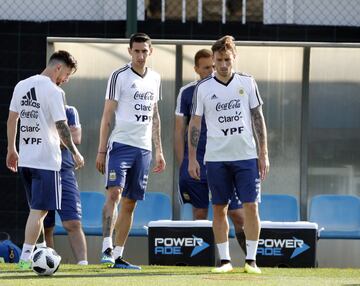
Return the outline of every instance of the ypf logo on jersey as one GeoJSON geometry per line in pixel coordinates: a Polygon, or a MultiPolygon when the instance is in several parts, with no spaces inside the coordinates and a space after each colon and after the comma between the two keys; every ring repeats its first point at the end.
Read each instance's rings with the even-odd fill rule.
{"type": "Polygon", "coordinates": [[[294,237],[291,238],[283,239],[259,239],[257,254],[265,256],[281,256],[285,255],[285,252],[293,250],[291,254],[290,259],[294,258],[306,251],[311,247],[305,243],[302,239],[298,239],[294,237]]]}
{"type": "Polygon", "coordinates": [[[35,88],[31,88],[30,91],[28,91],[26,95],[22,97],[21,103],[20,101],[21,106],[30,106],[36,108],[40,108],[40,103],[37,102],[36,94],[35,92],[35,88]]]}
{"type": "Polygon", "coordinates": [[[195,256],[203,251],[209,247],[210,245],[201,238],[192,235],[192,237],[180,237],[172,238],[168,237],[162,238],[159,237],[155,238],[155,243],[154,254],[169,255],[183,255],[185,248],[192,248],[192,252],[190,253],[190,257],[195,256]]]}

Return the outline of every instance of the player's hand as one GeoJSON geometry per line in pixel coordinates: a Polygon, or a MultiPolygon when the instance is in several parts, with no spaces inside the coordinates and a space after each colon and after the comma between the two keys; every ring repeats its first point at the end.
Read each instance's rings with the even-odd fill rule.
{"type": "Polygon", "coordinates": [[[189,174],[193,179],[200,180],[200,166],[197,160],[189,160],[188,170],[189,174]]]}
{"type": "Polygon", "coordinates": [[[84,159],[82,155],[78,152],[75,152],[77,153],[73,155],[73,156],[75,163],[75,169],[79,169],[83,167],[84,165],[84,159]]]}
{"type": "Polygon", "coordinates": [[[106,156],[106,152],[99,152],[97,153],[96,162],[96,169],[102,174],[106,173],[105,172],[105,166],[106,156]]]}
{"type": "Polygon", "coordinates": [[[156,156],[156,163],[152,171],[155,173],[160,173],[164,171],[166,166],[166,163],[164,158],[163,153],[157,153],[156,156]]]}
{"type": "Polygon", "coordinates": [[[258,160],[259,172],[260,178],[261,180],[265,180],[267,175],[269,172],[270,165],[268,155],[266,154],[260,154],[258,160]]]}
{"type": "Polygon", "coordinates": [[[11,150],[13,151],[8,151],[6,159],[6,164],[8,169],[9,169],[13,172],[17,172],[18,161],[19,157],[18,152],[15,150],[11,150]]]}

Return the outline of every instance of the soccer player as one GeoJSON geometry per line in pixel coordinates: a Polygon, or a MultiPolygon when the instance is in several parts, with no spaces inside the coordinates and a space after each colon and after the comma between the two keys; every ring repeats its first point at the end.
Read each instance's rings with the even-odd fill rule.
{"type": "Polygon", "coordinates": [[[131,62],[111,74],[108,83],[105,104],[100,127],[100,135],[96,166],[99,172],[106,175],[107,198],[103,210],[103,242],[101,263],[116,268],[123,268],[141,270],[139,266],[131,264],[123,259],[124,246],[132,223],[133,215],[137,200],[143,200],[146,189],[152,154],[152,139],[155,147],[155,165],[152,172],[159,173],[165,169],[165,162],[162,148],[160,132],[160,119],[157,102],[160,95],[160,75],[145,65],[153,50],[149,36],[143,33],[137,33],[131,36],[128,51],[131,57],[131,62]],[[115,126],[109,139],[110,124],[115,113],[115,126]],[[115,247],[113,250],[112,236],[115,220],[115,247]],[[121,197],[121,210],[117,218],[117,207],[121,197]]]}
{"type": "MultiPolygon", "coordinates": [[[[62,161],[60,173],[62,188],[62,209],[57,211],[62,221],[64,227],[68,234],[71,247],[77,261],[77,264],[82,265],[87,265],[87,248],[85,236],[81,224],[81,215],[82,217],[80,194],[74,171],[75,165],[70,151],[63,145],[61,145],[61,149],[62,161]]],[[[67,122],[69,126],[74,143],[78,146],[81,142],[82,131],[77,109],[73,106],[65,105],[66,111],[67,122]]],[[[46,245],[50,247],[54,248],[53,234],[55,222],[55,211],[49,211],[44,220],[44,225],[46,245]]]]}
{"type": "Polygon", "coordinates": [[[205,156],[208,183],[211,191],[214,215],[213,226],[215,240],[221,261],[221,265],[211,271],[218,273],[228,272],[233,269],[229,252],[228,231],[229,227],[226,218],[228,204],[233,194],[234,190],[242,202],[245,216],[244,227],[246,238],[246,247],[247,251],[244,272],[261,274],[261,270],[256,266],[256,255],[260,229],[257,203],[260,197],[260,179],[264,180],[269,170],[266,126],[262,111],[262,102],[254,77],[233,72],[233,67],[236,55],[235,45],[232,36],[224,36],[215,42],[212,47],[215,70],[214,74],[199,82],[194,92],[192,115],[189,125],[189,174],[196,179],[200,180],[200,166],[196,159],[196,151],[199,141],[202,115],[204,116],[207,124],[207,140],[205,156]],[[253,128],[255,135],[254,139],[253,128]]]}
{"type": "Polygon", "coordinates": [[[58,51],[51,56],[45,70],[39,75],[35,75],[19,82],[15,87],[10,105],[7,126],[8,151],[6,161],[7,166],[12,172],[17,172],[19,166],[19,172],[22,178],[26,192],[30,210],[25,230],[25,239],[18,267],[22,269],[29,269],[31,265],[31,256],[43,225],[43,220],[49,210],[61,209],[61,189],[60,174],[61,160],[60,139],[71,152],[77,169],[84,165],[84,160],[73,142],[69,128],[67,124],[63,98],[65,93],[58,85],[68,81],[71,74],[75,73],[77,66],[77,61],[66,51],[58,51]],[[17,152],[16,143],[17,124],[20,117],[20,126],[19,153],[17,152]]]}
{"type": "MultiPolygon", "coordinates": [[[[206,143],[206,134],[207,130],[204,116],[201,122],[201,131],[198,144],[196,157],[200,165],[200,180],[196,180],[190,177],[188,170],[188,151],[187,142],[185,136],[191,115],[191,109],[193,94],[196,84],[200,81],[194,81],[181,88],[177,99],[177,103],[175,113],[175,134],[174,147],[177,160],[180,166],[179,183],[179,193],[182,203],[190,203],[193,207],[193,215],[194,219],[199,220],[207,219],[209,200],[209,190],[206,175],[206,169],[203,163],[206,143]]],[[[245,243],[245,236],[243,230],[243,213],[239,199],[234,194],[229,205],[229,209],[228,213],[234,223],[236,235],[238,241],[242,249],[246,252],[245,243]]],[[[194,69],[199,76],[201,80],[209,76],[213,73],[213,66],[212,51],[205,49],[201,49],[195,54],[194,61],[195,64],[194,69]]]]}

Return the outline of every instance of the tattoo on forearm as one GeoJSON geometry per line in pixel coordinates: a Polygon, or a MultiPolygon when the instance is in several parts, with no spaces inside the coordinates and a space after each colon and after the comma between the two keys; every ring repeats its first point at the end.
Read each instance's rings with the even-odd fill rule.
{"type": "Polygon", "coordinates": [[[198,143],[200,135],[200,130],[194,126],[191,128],[190,135],[190,141],[191,145],[195,148],[197,148],[198,143]]]}
{"type": "Polygon", "coordinates": [[[251,113],[253,125],[255,133],[256,140],[259,146],[257,147],[261,150],[262,149],[267,149],[267,134],[264,117],[263,116],[261,106],[251,110],[251,113]]]}
{"type": "Polygon", "coordinates": [[[72,154],[75,154],[75,147],[73,143],[70,130],[68,126],[65,122],[66,121],[60,121],[56,122],[56,127],[60,137],[65,146],[69,149],[72,154]]]}
{"type": "Polygon", "coordinates": [[[157,104],[154,104],[153,120],[152,131],[152,137],[155,148],[156,149],[158,149],[162,147],[161,144],[161,133],[160,118],[157,104]]]}

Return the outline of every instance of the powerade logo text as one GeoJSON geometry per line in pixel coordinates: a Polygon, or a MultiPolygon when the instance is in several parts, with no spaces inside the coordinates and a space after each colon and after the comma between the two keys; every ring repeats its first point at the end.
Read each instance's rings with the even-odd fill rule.
{"type": "Polygon", "coordinates": [[[283,250],[286,249],[294,249],[291,256],[290,255],[290,259],[294,258],[300,254],[304,252],[310,248],[303,240],[293,237],[292,239],[259,239],[257,254],[265,256],[282,256],[284,255],[283,250]]]}
{"type": "Polygon", "coordinates": [[[154,253],[162,255],[183,255],[183,248],[188,247],[194,248],[191,253],[190,256],[191,258],[204,250],[209,247],[208,243],[204,242],[204,240],[193,235],[192,237],[170,238],[155,238],[155,244],[154,253]]]}

